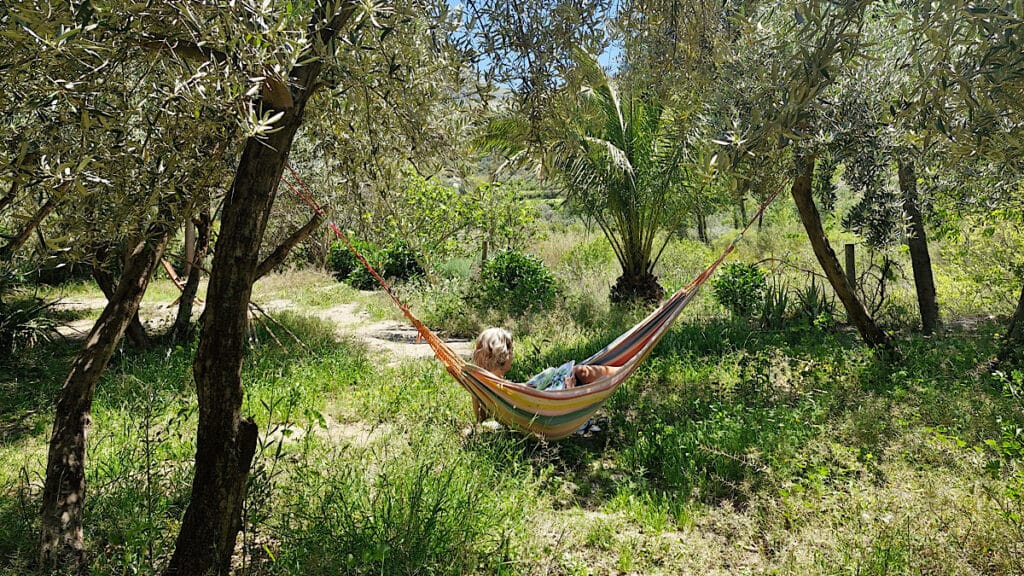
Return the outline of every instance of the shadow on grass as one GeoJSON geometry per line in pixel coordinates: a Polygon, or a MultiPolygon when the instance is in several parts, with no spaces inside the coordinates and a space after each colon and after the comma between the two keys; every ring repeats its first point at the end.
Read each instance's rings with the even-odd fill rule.
{"type": "Polygon", "coordinates": [[[28,496],[23,488],[14,488],[7,485],[0,494],[0,573],[9,574],[27,574],[34,563],[38,540],[38,502],[28,496]]]}
{"type": "MultiPolygon", "coordinates": [[[[908,434],[935,429],[979,443],[998,434],[997,422],[1007,409],[997,386],[989,386],[975,368],[994,351],[990,330],[948,333],[932,339],[910,334],[900,342],[904,357],[897,362],[881,360],[849,331],[824,331],[798,324],[779,331],[762,331],[737,322],[715,321],[700,324],[677,324],[640,368],[606,404],[600,433],[547,444],[531,441],[512,443],[501,433],[479,442],[475,448],[494,451],[532,467],[536,475],[553,468],[573,490],[568,498],[575,505],[591,508],[606,506],[628,492],[647,502],[716,504],[725,501],[742,508],[758,493],[772,493],[791,485],[815,487],[839,485],[859,477],[875,483],[885,482],[880,459],[920,457],[898,453],[892,446],[908,434]]],[[[619,326],[572,345],[554,344],[543,353],[523,360],[523,374],[594,353],[618,334],[619,326]]]]}
{"type": "Polygon", "coordinates": [[[52,412],[60,389],[78,347],[75,343],[54,341],[33,348],[21,350],[16,357],[0,364],[0,444],[13,443],[27,436],[43,433],[52,419],[52,412]]]}
{"type": "MultiPolygon", "coordinates": [[[[13,443],[27,436],[44,434],[52,423],[53,413],[61,388],[81,343],[69,341],[53,341],[20,352],[18,356],[0,365],[0,443],[13,443]]],[[[96,390],[93,408],[97,410],[110,409],[137,409],[141,403],[157,403],[149,409],[157,409],[179,402],[181,397],[194,397],[191,365],[196,347],[194,343],[174,346],[159,345],[142,352],[122,344],[114,354],[96,390]]],[[[244,378],[247,384],[284,378],[325,354],[342,352],[357,364],[365,364],[364,353],[351,344],[335,342],[331,327],[318,320],[287,313],[276,316],[276,324],[258,323],[252,331],[252,348],[246,358],[244,378]]]]}

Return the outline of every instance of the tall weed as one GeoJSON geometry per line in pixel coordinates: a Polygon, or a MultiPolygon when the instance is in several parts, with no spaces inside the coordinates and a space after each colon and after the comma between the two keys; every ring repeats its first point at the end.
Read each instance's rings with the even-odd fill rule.
{"type": "MultiPolygon", "coordinates": [[[[286,516],[280,528],[281,544],[272,569],[272,573],[427,574],[508,573],[515,556],[514,544],[522,514],[509,508],[501,483],[456,453],[446,463],[431,457],[432,450],[417,449],[417,455],[406,454],[393,458],[379,458],[384,454],[366,455],[367,461],[361,466],[354,462],[345,467],[326,466],[324,461],[295,471],[299,488],[289,499],[286,516]],[[382,464],[365,466],[372,461],[382,464]]],[[[350,454],[332,460],[351,461],[350,454]]]]}

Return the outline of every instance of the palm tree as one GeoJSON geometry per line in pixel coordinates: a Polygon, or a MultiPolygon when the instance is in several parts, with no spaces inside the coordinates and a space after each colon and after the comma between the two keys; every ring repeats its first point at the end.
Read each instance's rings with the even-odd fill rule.
{"type": "Polygon", "coordinates": [[[679,180],[684,171],[685,140],[675,134],[680,116],[654,99],[621,92],[593,58],[580,58],[581,88],[577,93],[568,87],[563,91],[562,112],[551,117],[540,128],[510,114],[506,114],[491,122],[482,141],[488,149],[510,153],[513,160],[532,156],[558,178],[565,190],[571,207],[597,224],[608,240],[623,270],[611,292],[611,302],[645,301],[654,303],[663,297],[664,292],[653,271],[667,242],[679,228],[679,180]]]}

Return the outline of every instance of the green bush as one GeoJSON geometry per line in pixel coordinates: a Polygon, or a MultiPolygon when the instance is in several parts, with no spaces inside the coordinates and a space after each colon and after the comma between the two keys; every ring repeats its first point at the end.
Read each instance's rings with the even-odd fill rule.
{"type": "Polygon", "coordinates": [[[743,263],[734,263],[723,266],[722,271],[712,282],[716,301],[724,307],[735,317],[749,319],[757,312],[761,311],[767,286],[765,275],[757,266],[743,263]]]}
{"type": "MultiPolygon", "coordinates": [[[[329,266],[332,273],[337,280],[346,282],[359,289],[371,289],[373,284],[366,286],[363,278],[373,281],[372,277],[366,272],[363,266],[355,255],[343,242],[334,242],[331,246],[328,259],[329,266]]],[[[382,249],[375,244],[357,240],[352,242],[354,248],[360,252],[372,266],[382,268],[382,249]]]]}
{"type": "Polygon", "coordinates": [[[516,251],[507,251],[484,263],[481,272],[481,281],[476,299],[480,306],[503,311],[514,315],[550,309],[561,291],[553,274],[538,258],[516,251]]]}
{"type": "Polygon", "coordinates": [[[19,347],[26,348],[34,346],[44,341],[50,341],[59,336],[56,322],[48,317],[52,304],[35,297],[17,297],[6,301],[0,298],[0,351],[3,357],[12,357],[19,347]]]}
{"type": "MultiPolygon", "coordinates": [[[[381,276],[387,279],[407,280],[424,274],[423,269],[416,260],[414,251],[404,242],[398,242],[386,247],[369,242],[355,240],[352,244],[381,276]]],[[[358,259],[343,242],[334,242],[329,253],[329,266],[334,277],[360,290],[371,290],[378,287],[377,282],[358,259]]]]}
{"type": "Polygon", "coordinates": [[[478,334],[482,327],[480,319],[466,303],[466,281],[443,278],[434,284],[426,284],[416,292],[422,300],[417,309],[422,311],[422,318],[426,324],[434,329],[442,331],[446,336],[471,338],[478,334]]]}
{"type": "Polygon", "coordinates": [[[404,241],[399,241],[392,244],[384,249],[384,271],[383,275],[387,278],[392,278],[404,281],[425,275],[424,269],[417,260],[415,251],[404,241]]]}

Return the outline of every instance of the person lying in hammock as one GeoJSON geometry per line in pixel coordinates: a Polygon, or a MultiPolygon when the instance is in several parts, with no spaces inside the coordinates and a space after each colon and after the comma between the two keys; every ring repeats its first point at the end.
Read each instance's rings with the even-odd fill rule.
{"type": "MultiPolygon", "coordinates": [[[[567,389],[590,384],[602,377],[617,372],[619,367],[596,365],[576,365],[573,360],[562,365],[548,368],[529,380],[526,384],[536,389],[549,391],[567,389]]],[[[486,370],[503,379],[511,367],[513,359],[513,338],[509,331],[499,328],[488,328],[478,336],[472,356],[472,363],[486,370]]],[[[485,409],[474,397],[473,408],[478,421],[483,421],[488,416],[485,409]]]]}

